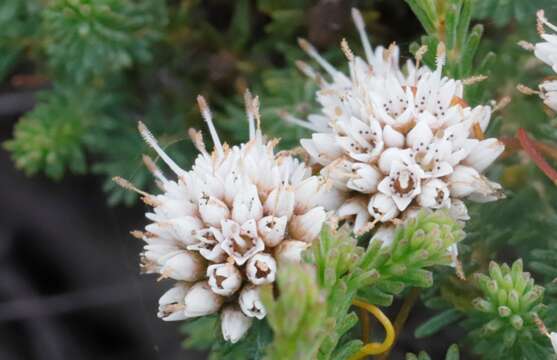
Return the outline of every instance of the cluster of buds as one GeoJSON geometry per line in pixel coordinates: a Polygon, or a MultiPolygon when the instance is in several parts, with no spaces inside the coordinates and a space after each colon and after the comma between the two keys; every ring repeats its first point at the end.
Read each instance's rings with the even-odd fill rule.
{"type": "Polygon", "coordinates": [[[302,253],[318,235],[326,218],[326,208],[338,206],[339,198],[320,176],[312,176],[309,168],[286,152],[274,153],[275,141],[265,141],[259,129],[258,100],[247,93],[245,98],[250,131],[250,141],[234,148],[221,143],[212,121],[210,110],[202,97],[198,98],[199,107],[209,129],[214,145],[214,152],[208,153],[200,132],[190,129],[190,136],[200,153],[190,171],[183,170],[166,154],[146,127],[140,122],[139,130],[144,139],[175,174],[176,180],[168,179],[149,157],[144,157],[145,164],[156,178],[162,194],[152,195],[135,188],[132,184],[120,178],[116,179],[118,183],[143,195],[143,201],[154,208],[146,216],[152,222],[142,231],[131,232],[146,242],[142,256],[142,268],[145,273],[158,273],[162,279],[173,279],[177,283],[160,298],[158,316],[164,320],[180,320],[212,314],[220,311],[223,338],[234,343],[243,336],[252,324],[253,318],[260,319],[265,317],[266,311],[259,297],[258,287],[274,283],[278,266],[284,261],[299,261],[302,253]]]}
{"type": "Polygon", "coordinates": [[[321,107],[321,113],[310,115],[307,121],[287,115],[286,120],[313,130],[312,139],[302,139],[301,145],[309,155],[310,160],[335,187],[344,194],[344,202],[337,210],[337,216],[352,223],[358,235],[376,227],[385,242],[392,238],[394,226],[421,208],[436,209],[447,208],[454,218],[463,221],[469,219],[463,199],[481,202],[492,201],[503,197],[501,186],[489,180],[482,174],[504,150],[503,143],[494,138],[485,138],[484,134],[494,110],[489,106],[470,107],[463,99],[463,88],[469,81],[453,80],[442,75],[445,58],[445,46],[441,43],[437,49],[436,70],[419,64],[428,48],[422,47],[416,55],[416,63],[408,60],[404,72],[399,65],[399,48],[393,44],[387,48],[379,47],[373,50],[367,37],[361,13],[353,8],[352,16],[362,40],[366,60],[354,55],[344,39],[341,46],[349,62],[349,75],[340,72],[325,60],[312,45],[300,39],[301,48],[328,73],[329,81],[308,64],[298,61],[299,69],[318,83],[317,99],[321,107]]]}
{"type": "MultiPolygon", "coordinates": [[[[537,13],[537,30],[543,41],[533,44],[523,41],[519,42],[519,45],[526,49],[534,52],[535,56],[546,64],[552,67],[553,71],[557,72],[557,34],[546,34],[546,27],[552,31],[557,32],[557,27],[548,21],[545,16],[544,10],[539,10],[537,13]]],[[[554,111],[557,111],[557,80],[547,80],[540,83],[538,92],[523,85],[518,85],[518,90],[528,95],[538,95],[544,102],[544,104],[554,111]]]]}

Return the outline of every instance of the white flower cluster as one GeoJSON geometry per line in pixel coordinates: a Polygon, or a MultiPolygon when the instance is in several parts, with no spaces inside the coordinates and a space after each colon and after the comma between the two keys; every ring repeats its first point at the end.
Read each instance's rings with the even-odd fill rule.
{"type": "Polygon", "coordinates": [[[299,61],[298,66],[304,73],[317,81],[320,87],[317,97],[322,113],[310,115],[307,122],[287,115],[287,120],[309,128],[314,132],[310,139],[303,139],[301,143],[313,163],[320,165],[320,173],[345,195],[344,203],[337,209],[337,217],[354,221],[355,233],[364,233],[379,224],[378,232],[387,242],[394,225],[420,208],[440,209],[445,207],[459,220],[469,219],[462,198],[480,202],[492,201],[502,197],[501,185],[488,180],[482,173],[504,151],[504,145],[495,138],[484,139],[484,133],[489,123],[492,111],[491,106],[479,106],[472,108],[463,100],[463,82],[443,77],[442,70],[445,59],[445,50],[442,43],[437,50],[437,68],[433,70],[418,63],[427,49],[420,49],[416,64],[409,60],[404,71],[399,67],[399,48],[394,44],[387,48],[379,47],[373,51],[367,38],[361,14],[354,8],[351,14],[362,39],[366,60],[353,55],[344,40],[341,47],[349,61],[349,76],[332,67],[306,40],[300,40],[300,45],[329,75],[329,82],[309,65],[299,61]]]}
{"type": "Polygon", "coordinates": [[[179,320],[212,314],[220,310],[223,338],[232,342],[238,341],[250,327],[253,318],[262,319],[267,314],[259,298],[258,286],[274,282],[280,261],[299,261],[301,254],[319,234],[326,217],[325,206],[336,207],[339,200],[320,176],[311,176],[311,169],[287,153],[274,153],[275,141],[264,141],[258,125],[258,101],[247,95],[246,99],[251,141],[231,148],[221,142],[213,125],[210,112],[203,98],[198,98],[201,112],[208,125],[214,145],[214,151],[210,154],[206,149],[200,132],[190,130],[190,135],[200,153],[190,171],[183,170],[163,151],[147,128],[141,122],[138,129],[146,141],[177,176],[177,180],[167,179],[148,156],[144,158],[147,166],[156,177],[163,193],[155,196],[138,190],[123,179],[116,179],[120,184],[140,192],[145,202],[153,207],[153,211],[146,214],[151,223],[142,231],[132,233],[146,242],[142,256],[142,269],[147,273],[158,273],[161,277],[176,280],[176,285],[161,297],[159,303],[159,317],[165,320],[179,320]]]}
{"type": "MultiPolygon", "coordinates": [[[[557,74],[557,34],[549,34],[545,32],[545,27],[557,33],[557,27],[549,22],[546,18],[543,10],[539,10],[537,14],[537,30],[541,37],[544,41],[535,44],[535,45],[523,42],[519,43],[528,50],[533,50],[536,57],[551,67],[557,74]]],[[[518,88],[522,91],[529,94],[532,93],[538,94],[547,106],[557,112],[557,80],[548,80],[543,82],[539,86],[539,92],[534,91],[524,87],[518,88]]]]}

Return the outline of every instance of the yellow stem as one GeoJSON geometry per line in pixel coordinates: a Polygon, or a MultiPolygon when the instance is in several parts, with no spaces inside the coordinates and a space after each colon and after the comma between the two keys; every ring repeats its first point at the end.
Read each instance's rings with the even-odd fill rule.
{"type": "Polygon", "coordinates": [[[384,341],[380,343],[373,342],[365,344],[360,350],[360,351],[351,357],[350,360],[358,360],[369,355],[375,355],[383,353],[391,347],[395,339],[395,330],[389,318],[377,307],[371,304],[356,299],[351,303],[358,307],[366,310],[374,316],[375,316],[384,328],[386,335],[384,341]]]}

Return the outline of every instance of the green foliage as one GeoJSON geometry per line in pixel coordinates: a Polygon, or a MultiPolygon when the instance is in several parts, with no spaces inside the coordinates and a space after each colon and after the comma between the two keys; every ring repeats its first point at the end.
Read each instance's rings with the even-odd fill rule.
{"type": "Polygon", "coordinates": [[[84,173],[87,167],[83,146],[90,138],[87,133],[91,126],[103,123],[102,114],[97,112],[98,108],[102,106],[104,100],[89,93],[70,92],[65,89],[55,89],[54,91],[44,92],[41,97],[41,104],[25,116],[16,126],[13,139],[5,143],[5,147],[12,152],[16,166],[29,174],[34,174],[43,170],[47,175],[55,179],[60,179],[63,175],[66,168],[75,173],[84,173]]]}
{"type": "Polygon", "coordinates": [[[454,246],[465,237],[461,225],[456,222],[444,211],[430,212],[423,211],[414,218],[407,221],[404,226],[398,227],[392,244],[377,253],[368,252],[368,260],[381,276],[376,286],[362,290],[362,295],[369,301],[375,304],[387,306],[392,303],[393,295],[399,294],[405,287],[410,286],[426,288],[433,285],[433,274],[425,268],[437,265],[450,265],[453,259],[447,248],[454,246]]]}
{"type": "Polygon", "coordinates": [[[477,311],[470,314],[465,323],[471,330],[470,335],[474,350],[489,359],[548,359],[553,352],[548,340],[539,330],[534,320],[536,315],[543,319],[546,315],[547,311],[543,301],[544,288],[535,284],[529,273],[523,272],[522,260],[516,260],[511,267],[505,264],[501,265],[491,262],[489,268],[489,275],[477,274],[476,279],[478,286],[484,295],[474,300],[473,304],[477,311]]]}
{"type": "Polygon", "coordinates": [[[350,237],[349,231],[341,228],[338,232],[323,231],[319,242],[313,246],[312,259],[316,265],[318,282],[328,295],[327,304],[329,316],[335,319],[334,331],[330,333],[321,346],[319,354],[320,359],[339,358],[340,354],[347,357],[357,351],[361,343],[357,340],[347,341],[336,347],[340,340],[357,322],[357,317],[350,309],[353,299],[358,296],[373,304],[389,306],[392,302],[393,296],[409,286],[428,287],[432,285],[432,273],[425,269],[437,265],[449,265],[452,261],[447,247],[455,244],[463,238],[462,228],[444,212],[420,212],[416,218],[409,220],[397,230],[392,245],[384,246],[379,240],[371,241],[366,250],[358,246],[356,240],[350,237]]]}
{"type": "MultiPolygon", "coordinates": [[[[444,359],[447,360],[459,360],[460,358],[460,354],[458,345],[454,344],[453,344],[448,349],[444,359]]],[[[406,354],[406,360],[432,360],[432,359],[427,353],[422,351],[418,355],[412,354],[410,353],[406,354]]]]}
{"type": "Polygon", "coordinates": [[[50,64],[79,83],[97,77],[96,81],[104,81],[104,77],[130,67],[135,62],[145,62],[151,59],[150,45],[162,37],[162,30],[167,23],[166,8],[163,1],[99,0],[55,0],[48,5],[43,13],[44,29],[46,36],[45,45],[50,64]]]}
{"type": "Polygon", "coordinates": [[[273,343],[268,347],[266,359],[270,360],[305,359],[309,360],[316,358],[319,346],[328,332],[332,330],[331,323],[327,318],[327,309],[324,297],[315,278],[314,270],[310,265],[296,264],[281,264],[278,274],[277,281],[279,297],[273,298],[273,286],[268,285],[261,290],[261,298],[267,310],[267,318],[274,335],[273,343]]]}
{"type": "Polygon", "coordinates": [[[555,4],[550,0],[531,0],[527,1],[519,0],[476,0],[476,5],[474,9],[474,17],[478,19],[484,19],[488,18],[498,26],[504,26],[513,20],[520,22],[526,22],[531,21],[531,14],[539,9],[552,7],[551,6],[555,4]]]}
{"type": "MultiPolygon", "coordinates": [[[[470,29],[474,0],[448,0],[444,1],[426,0],[406,0],[425,29],[427,36],[422,37],[421,43],[429,48],[424,61],[431,67],[435,67],[435,60],[439,42],[443,42],[447,50],[447,65],[444,71],[453,78],[462,79],[473,75],[486,74],[490,63],[494,55],[490,53],[479,62],[475,62],[478,47],[484,31],[483,26],[479,24],[470,29]]],[[[420,46],[416,43],[411,46],[411,51],[415,54],[420,46]]]]}

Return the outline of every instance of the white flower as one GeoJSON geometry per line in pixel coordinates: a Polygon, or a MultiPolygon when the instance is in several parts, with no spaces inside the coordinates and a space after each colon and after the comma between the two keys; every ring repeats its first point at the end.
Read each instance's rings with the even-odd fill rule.
{"type": "MultiPolygon", "coordinates": [[[[533,50],[536,57],[551,67],[557,74],[557,27],[548,21],[546,18],[543,10],[539,10],[537,14],[537,29],[539,34],[543,41],[535,44],[520,42],[519,44],[529,50],[533,50]],[[551,34],[546,33],[546,27],[555,32],[551,34]]],[[[542,82],[539,86],[539,91],[534,91],[521,85],[518,89],[527,94],[538,94],[547,106],[557,112],[557,81],[553,80],[549,80],[542,82]]]]}
{"type": "Polygon", "coordinates": [[[224,340],[235,343],[241,339],[247,332],[251,326],[253,319],[244,315],[238,306],[230,305],[224,308],[221,313],[221,327],[222,333],[224,340]]]}
{"type": "Polygon", "coordinates": [[[163,294],[159,300],[159,306],[158,317],[166,321],[177,321],[187,319],[184,311],[185,305],[185,298],[186,294],[190,288],[189,284],[182,282],[178,282],[173,287],[163,294]]]}
{"type": "Polygon", "coordinates": [[[423,207],[427,208],[436,209],[450,207],[450,202],[449,198],[450,192],[448,187],[446,183],[439,179],[432,179],[426,181],[423,186],[422,190],[418,198],[418,203],[423,207]]]}
{"type": "Polygon", "coordinates": [[[400,211],[404,211],[416,196],[420,194],[421,190],[421,179],[425,177],[423,171],[419,165],[411,163],[407,164],[400,161],[395,161],[391,167],[389,175],[382,180],[377,189],[382,193],[391,197],[394,201],[400,211]]]}
{"type": "Polygon", "coordinates": [[[263,319],[266,315],[266,311],[260,299],[259,293],[259,289],[254,285],[248,285],[241,290],[239,298],[239,304],[242,311],[246,316],[250,317],[254,317],[258,319],[263,319]]]}
{"type": "MultiPolygon", "coordinates": [[[[165,320],[177,320],[216,313],[226,304],[222,314],[222,331],[225,339],[234,342],[244,335],[251,324],[251,317],[263,318],[266,313],[260,301],[256,286],[274,283],[280,260],[299,261],[302,253],[320,233],[328,209],[335,209],[343,200],[343,195],[321,176],[311,176],[311,169],[286,152],[275,154],[274,148],[278,141],[266,141],[259,128],[258,100],[248,95],[246,104],[249,126],[249,142],[233,147],[221,143],[212,121],[211,114],[203,98],[198,98],[200,109],[208,127],[214,146],[214,152],[207,151],[200,132],[190,130],[190,136],[200,153],[189,171],[180,168],[162,149],[144,124],[138,124],[141,135],[176,176],[176,180],[168,179],[149,157],[144,157],[145,164],[154,175],[163,192],[157,196],[141,191],[125,180],[115,179],[121,186],[139,192],[146,203],[154,209],[145,215],[152,222],[147,225],[144,232],[137,231],[133,234],[146,242],[142,256],[142,271],[159,275],[179,282],[160,299],[159,316],[165,320]]],[[[371,176],[370,170],[362,168],[359,173],[362,178],[371,176]]]]}
{"type": "Polygon", "coordinates": [[[208,267],[207,270],[208,283],[214,293],[224,296],[229,296],[235,293],[242,286],[242,276],[238,268],[232,264],[228,263],[222,264],[215,264],[208,267]]]}
{"type": "Polygon", "coordinates": [[[302,260],[302,255],[303,251],[311,245],[308,243],[303,241],[293,240],[283,240],[274,250],[274,257],[280,262],[288,261],[293,262],[298,262],[302,260]]]}
{"type": "Polygon", "coordinates": [[[273,256],[264,253],[260,253],[255,255],[250,259],[246,265],[246,274],[248,278],[253,284],[258,285],[273,283],[275,280],[277,268],[277,264],[273,256]]]}
{"type": "Polygon", "coordinates": [[[344,40],[341,45],[349,63],[348,75],[332,67],[306,40],[300,41],[301,48],[327,73],[323,75],[306,63],[297,63],[303,73],[316,80],[320,88],[315,96],[322,109],[320,114],[312,114],[307,121],[288,115],[284,119],[314,131],[310,138],[301,140],[301,144],[322,177],[322,181],[312,180],[300,188],[301,196],[308,197],[320,186],[328,183],[340,192],[342,204],[333,208],[339,218],[353,222],[355,233],[367,232],[375,226],[388,226],[396,224],[420,208],[436,209],[451,208],[453,203],[459,204],[453,213],[461,220],[467,217],[464,204],[461,199],[476,201],[492,201],[502,197],[501,187],[481,175],[503,151],[503,144],[496,139],[483,139],[493,110],[488,106],[471,107],[463,100],[464,82],[442,76],[445,59],[445,47],[441,42],[437,49],[436,68],[432,69],[420,64],[421,58],[427,49],[420,49],[415,63],[409,60],[404,71],[399,64],[399,48],[395,45],[372,49],[366,34],[363,19],[358,10],[353,9],[352,15],[363,44],[365,59],[355,56],[344,40]]]}
{"type": "Polygon", "coordinates": [[[184,313],[186,317],[196,317],[213,314],[219,310],[224,301],[224,297],[218,295],[214,292],[206,281],[202,281],[194,284],[187,292],[184,299],[184,313]]]}

